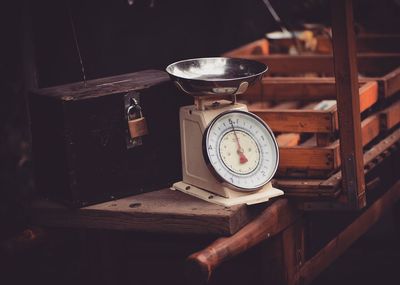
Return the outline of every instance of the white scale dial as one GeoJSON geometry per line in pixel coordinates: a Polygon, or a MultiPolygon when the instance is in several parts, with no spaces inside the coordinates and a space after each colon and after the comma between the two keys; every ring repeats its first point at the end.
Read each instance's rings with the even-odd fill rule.
{"type": "Polygon", "coordinates": [[[217,177],[235,187],[236,189],[244,191],[251,191],[259,189],[271,180],[276,171],[278,163],[278,148],[272,132],[262,120],[253,114],[242,111],[229,111],[218,116],[212,121],[205,133],[204,142],[204,154],[207,162],[214,171],[217,177]]]}

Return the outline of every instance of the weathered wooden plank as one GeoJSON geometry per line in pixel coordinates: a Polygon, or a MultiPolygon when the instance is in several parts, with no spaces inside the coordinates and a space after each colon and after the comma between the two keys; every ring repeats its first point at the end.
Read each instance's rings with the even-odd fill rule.
{"type": "Polygon", "coordinates": [[[224,53],[223,56],[230,57],[238,57],[246,55],[265,55],[269,54],[269,42],[265,39],[260,39],[255,41],[239,47],[230,51],[224,53]]]}
{"type": "Polygon", "coordinates": [[[190,255],[187,260],[187,276],[190,276],[194,281],[206,284],[214,270],[222,263],[238,255],[259,243],[276,235],[295,222],[300,216],[299,212],[285,199],[280,199],[268,207],[256,218],[231,237],[226,237],[220,238],[215,241],[206,248],[190,255]]]}
{"type": "Polygon", "coordinates": [[[257,109],[249,108],[249,110],[261,118],[270,126],[273,131],[280,132],[294,132],[298,133],[305,132],[313,132],[330,133],[336,131],[335,112],[328,111],[308,110],[285,110],[263,109],[257,109]]]}
{"type": "Polygon", "coordinates": [[[288,101],[290,100],[313,101],[329,99],[336,99],[335,88],[335,83],[334,78],[330,77],[331,78],[304,78],[300,77],[296,78],[291,77],[287,78],[281,77],[276,78],[274,77],[266,77],[261,81],[261,85],[258,85],[248,90],[245,95],[253,100],[257,99],[262,100],[288,101]]]}
{"type": "Polygon", "coordinates": [[[206,202],[180,192],[167,189],[138,195],[77,209],[71,209],[43,200],[37,201],[33,204],[32,219],[35,224],[52,227],[67,227],[122,230],[124,231],[133,230],[148,232],[171,233],[194,233],[224,235],[230,235],[236,232],[251,219],[248,209],[244,204],[227,208],[206,202]]]}
{"type": "Polygon", "coordinates": [[[381,79],[384,83],[384,91],[385,89],[384,95],[385,97],[389,97],[395,94],[400,91],[400,67],[399,67],[382,77],[382,79],[381,79]]]}
{"type": "Polygon", "coordinates": [[[82,82],[71,83],[63,85],[34,90],[42,95],[58,98],[66,101],[73,100],[77,100],[103,96],[111,94],[131,91],[132,89],[137,90],[144,89],[159,83],[168,81],[169,77],[167,73],[159,70],[144,70],[144,71],[125,74],[104,78],[95,79],[87,81],[86,84],[82,82]],[[74,93],[74,97],[71,97],[71,93],[74,93]]]}
{"type": "Polygon", "coordinates": [[[400,181],[393,186],[379,199],[374,203],[343,231],[333,239],[321,250],[309,260],[305,262],[296,275],[296,280],[304,283],[302,284],[308,284],[320,273],[326,268],[346,250],[350,247],[351,244],[361,236],[384,215],[387,211],[393,207],[400,197],[400,181]]]}
{"type": "Polygon", "coordinates": [[[397,101],[397,102],[380,112],[382,127],[386,130],[388,130],[392,128],[397,125],[400,121],[400,101],[397,101]]]}
{"type": "Polygon", "coordinates": [[[362,146],[360,112],[360,99],[358,87],[358,75],[357,60],[361,71],[361,58],[357,58],[356,52],[352,2],[347,0],[340,0],[336,1],[331,1],[333,46],[334,56],[334,67],[336,82],[338,113],[339,120],[340,138],[341,143],[340,148],[341,157],[343,162],[341,166],[343,178],[343,187],[349,201],[349,205],[355,208],[361,208],[366,205],[365,188],[365,184],[363,168],[362,146]]]}
{"type": "MultiPolygon", "coordinates": [[[[298,133],[284,133],[277,136],[276,135],[276,139],[279,147],[292,147],[296,146],[300,143],[301,135],[298,133]]],[[[301,107],[301,109],[305,110],[306,109],[313,109],[317,103],[310,103],[301,107]]],[[[274,107],[279,109],[281,105],[279,104],[274,107]]],[[[292,107],[296,108],[298,106],[294,105],[292,107]]]]}

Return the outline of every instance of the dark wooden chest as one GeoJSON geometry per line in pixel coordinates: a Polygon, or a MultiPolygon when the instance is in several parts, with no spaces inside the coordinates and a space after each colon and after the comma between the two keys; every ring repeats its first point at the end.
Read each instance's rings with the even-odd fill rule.
{"type": "Polygon", "coordinates": [[[169,186],[181,177],[179,126],[179,106],[190,103],[189,97],[182,96],[173,85],[167,74],[161,71],[148,70],[139,72],[88,81],[86,85],[82,82],[36,90],[30,93],[29,102],[36,189],[44,196],[77,207],[169,186]],[[147,121],[149,134],[141,137],[132,144],[129,140],[129,133],[126,113],[130,103],[132,97],[138,100],[147,121]]]}

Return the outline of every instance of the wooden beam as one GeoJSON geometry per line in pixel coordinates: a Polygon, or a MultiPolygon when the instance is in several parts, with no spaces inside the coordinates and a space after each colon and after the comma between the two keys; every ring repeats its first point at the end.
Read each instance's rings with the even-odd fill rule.
{"type": "Polygon", "coordinates": [[[282,199],[275,202],[264,210],[260,215],[251,222],[245,226],[233,236],[220,238],[215,241],[206,248],[190,255],[187,261],[187,275],[197,283],[206,283],[210,278],[213,271],[225,261],[230,259],[244,252],[259,243],[272,237],[281,232],[290,225],[294,223],[300,216],[293,206],[286,199],[282,199]]]}
{"type": "Polygon", "coordinates": [[[395,185],[390,188],[383,196],[374,203],[352,223],[314,256],[312,258],[305,262],[303,266],[297,274],[295,280],[303,282],[300,284],[308,284],[320,273],[325,269],[335,260],[350,247],[352,243],[360,237],[386,213],[390,209],[394,206],[396,201],[400,198],[400,180],[395,185]]]}
{"type": "Polygon", "coordinates": [[[354,29],[352,0],[331,0],[332,20],[333,49],[334,53],[334,66],[336,82],[338,112],[341,147],[340,148],[342,161],[343,187],[345,192],[347,193],[348,201],[355,209],[364,207],[366,204],[362,146],[360,110],[360,101],[358,87],[358,74],[356,58],[355,36],[354,29]]]}

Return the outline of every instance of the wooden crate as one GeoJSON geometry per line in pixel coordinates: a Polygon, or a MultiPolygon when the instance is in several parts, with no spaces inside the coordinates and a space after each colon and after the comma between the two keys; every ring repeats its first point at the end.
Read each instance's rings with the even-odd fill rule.
{"type": "MultiPolygon", "coordinates": [[[[260,39],[223,54],[225,56],[247,58],[263,62],[269,66],[269,70],[266,77],[258,84],[250,88],[246,94],[246,98],[262,94],[267,97],[261,99],[292,100],[296,100],[301,96],[302,100],[335,99],[335,80],[333,76],[333,59],[331,47],[328,54],[309,53],[298,55],[276,54],[270,54],[269,43],[267,39],[260,39]],[[284,76],[284,78],[276,77],[278,76],[284,76]]],[[[380,91],[381,97],[389,97],[400,90],[400,48],[395,48],[400,46],[400,35],[390,35],[368,34],[359,37],[357,42],[359,49],[358,59],[359,79],[360,83],[364,83],[370,81],[377,81],[380,91]],[[390,48],[384,49],[388,44],[390,48]]],[[[288,44],[287,40],[281,40],[282,45],[288,44]]]]}
{"type": "MultiPolygon", "coordinates": [[[[341,171],[340,142],[338,138],[338,109],[335,103],[336,95],[335,79],[333,76],[333,56],[324,54],[310,54],[293,56],[282,54],[254,54],[250,52],[237,54],[236,56],[265,62],[270,68],[267,76],[257,85],[249,89],[240,99],[248,103],[249,110],[263,118],[275,133],[280,147],[280,163],[275,183],[289,195],[297,197],[311,197],[321,199],[338,197],[341,192],[341,171]]],[[[358,54],[360,115],[362,119],[361,128],[362,144],[364,148],[365,165],[376,159],[384,152],[398,144],[400,133],[398,129],[400,117],[399,93],[400,89],[400,53],[365,53],[358,54]]],[[[235,52],[230,52],[230,56],[235,56],[235,52]]]]}
{"type": "MultiPolygon", "coordinates": [[[[278,174],[285,176],[324,177],[330,174],[339,168],[340,164],[340,155],[339,150],[340,144],[337,139],[338,123],[337,106],[335,100],[322,100],[324,101],[314,102],[289,101],[278,103],[271,101],[264,101],[248,104],[249,110],[263,119],[277,135],[278,143],[280,147],[280,161],[278,174]]],[[[360,114],[369,109],[378,101],[378,87],[376,82],[371,81],[360,85],[359,89],[360,97],[360,114]]],[[[380,117],[374,114],[365,118],[362,123],[363,144],[366,145],[379,135],[380,129],[380,117]]]]}

